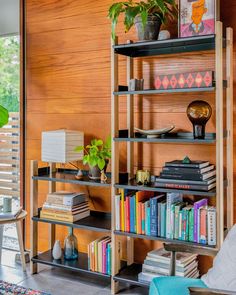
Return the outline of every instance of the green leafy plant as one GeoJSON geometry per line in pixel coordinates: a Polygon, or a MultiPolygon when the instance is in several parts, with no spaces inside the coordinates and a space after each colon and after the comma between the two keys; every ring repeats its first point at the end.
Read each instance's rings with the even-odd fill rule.
{"type": "Polygon", "coordinates": [[[9,120],[9,113],[7,109],[0,105],[0,128],[7,124],[9,120]]]}
{"type": "Polygon", "coordinates": [[[128,0],[130,1],[118,2],[111,5],[109,9],[108,16],[112,23],[112,37],[114,41],[115,35],[115,31],[118,20],[120,14],[124,14],[124,18],[125,32],[128,32],[134,24],[136,16],[140,16],[142,21],[143,26],[145,29],[149,15],[155,16],[159,18],[162,23],[169,19],[173,20],[177,18],[177,8],[174,0],[149,0],[145,1],[135,2],[132,0],[128,0]]]}
{"type": "Polygon", "coordinates": [[[104,143],[103,140],[99,139],[95,139],[91,140],[91,143],[85,147],[83,146],[79,146],[75,148],[75,151],[78,152],[84,151],[85,155],[83,157],[83,165],[87,164],[91,166],[92,167],[98,166],[100,170],[103,170],[111,156],[111,137],[109,136],[104,143]]]}

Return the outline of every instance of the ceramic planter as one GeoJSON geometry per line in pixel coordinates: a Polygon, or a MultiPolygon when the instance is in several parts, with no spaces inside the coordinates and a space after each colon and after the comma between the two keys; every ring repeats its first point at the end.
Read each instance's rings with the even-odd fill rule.
{"type": "Polygon", "coordinates": [[[56,240],[53,248],[52,255],[55,260],[61,259],[62,253],[61,244],[60,246],[60,241],[58,240],[56,240]]]}
{"type": "Polygon", "coordinates": [[[142,20],[140,16],[137,16],[135,19],[135,25],[138,37],[138,38],[140,41],[147,40],[157,40],[158,38],[159,33],[161,25],[161,20],[157,17],[149,14],[145,28],[143,27],[142,20]]]}
{"type": "MultiPolygon", "coordinates": [[[[95,166],[89,166],[89,178],[93,180],[100,180],[101,176],[101,171],[97,165],[95,166]]],[[[104,170],[105,174],[106,172],[107,166],[109,161],[107,159],[106,164],[103,170],[104,170]]]]}

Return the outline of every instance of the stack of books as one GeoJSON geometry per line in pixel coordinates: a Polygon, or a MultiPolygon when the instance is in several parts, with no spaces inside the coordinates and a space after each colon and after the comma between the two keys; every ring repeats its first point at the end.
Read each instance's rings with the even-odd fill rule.
{"type": "Polygon", "coordinates": [[[207,245],[214,246],[216,245],[216,211],[215,207],[208,206],[208,199],[201,199],[195,202],[189,201],[184,201],[182,194],[174,193],[160,194],[156,196],[151,192],[134,192],[125,190],[121,190],[119,195],[115,195],[115,227],[117,231],[121,231],[144,235],[159,237],[170,239],[175,239],[207,245]]]}
{"type": "Polygon", "coordinates": [[[44,203],[41,211],[40,212],[40,217],[47,219],[68,222],[72,223],[89,216],[90,214],[89,206],[85,194],[76,192],[58,191],[60,192],[49,193],[47,196],[46,202],[44,203]]]}
{"type": "Polygon", "coordinates": [[[178,189],[194,190],[203,191],[208,191],[216,187],[216,171],[214,165],[212,165],[207,161],[192,161],[189,163],[183,163],[183,161],[177,160],[165,163],[165,165],[162,170],[159,177],[156,178],[155,185],[157,187],[169,188],[178,189]]]}
{"type": "MultiPolygon", "coordinates": [[[[142,272],[138,276],[138,281],[145,283],[150,283],[152,279],[156,277],[167,276],[169,275],[170,265],[171,253],[166,251],[162,248],[157,250],[154,250],[148,253],[146,258],[142,267],[142,272]]],[[[198,262],[196,254],[188,253],[184,253],[176,253],[176,276],[192,278],[199,278],[198,262]]]]}
{"type": "Polygon", "coordinates": [[[111,275],[111,238],[109,237],[104,237],[91,242],[88,246],[88,269],[95,272],[99,272],[105,274],[111,275]]]}

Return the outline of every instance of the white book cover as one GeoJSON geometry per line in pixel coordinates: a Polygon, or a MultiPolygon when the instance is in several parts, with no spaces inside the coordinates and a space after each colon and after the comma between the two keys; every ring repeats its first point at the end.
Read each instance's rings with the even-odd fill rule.
{"type": "Polygon", "coordinates": [[[216,209],[213,207],[209,207],[207,213],[207,231],[208,241],[208,245],[213,246],[217,245],[216,244],[216,209]]]}
{"type": "Polygon", "coordinates": [[[118,232],[119,231],[121,230],[120,223],[120,196],[121,198],[120,194],[116,195],[115,196],[115,228],[118,232]]]}
{"type": "Polygon", "coordinates": [[[183,196],[182,194],[174,193],[167,193],[167,201],[166,218],[166,238],[171,238],[171,205],[174,203],[183,201],[183,196]]]}

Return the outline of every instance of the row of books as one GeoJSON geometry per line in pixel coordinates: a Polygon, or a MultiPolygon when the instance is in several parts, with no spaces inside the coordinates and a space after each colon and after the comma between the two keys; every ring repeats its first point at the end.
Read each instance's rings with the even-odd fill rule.
{"type": "MultiPolygon", "coordinates": [[[[153,278],[157,277],[168,276],[169,274],[170,267],[171,253],[161,248],[161,249],[150,251],[147,255],[142,267],[142,272],[138,276],[138,281],[145,283],[150,283],[153,278]]],[[[199,276],[197,254],[185,253],[179,252],[181,253],[176,253],[176,273],[175,271],[176,276],[192,278],[198,278],[199,276]]]]}
{"type": "Polygon", "coordinates": [[[177,160],[170,162],[166,162],[164,167],[163,167],[159,177],[156,178],[155,185],[157,187],[169,188],[182,189],[204,191],[208,191],[214,189],[216,186],[216,171],[214,165],[212,165],[207,161],[190,161],[188,158],[189,162],[185,163],[184,161],[177,160]]]}
{"type": "Polygon", "coordinates": [[[208,206],[208,200],[205,198],[193,203],[191,200],[185,201],[184,202],[182,194],[174,193],[160,194],[155,196],[153,192],[148,192],[140,191],[136,192],[125,190],[121,190],[119,194],[115,196],[115,227],[117,231],[121,231],[134,233],[142,235],[156,236],[171,239],[175,239],[215,246],[216,244],[216,208],[208,206]]]}
{"type": "Polygon", "coordinates": [[[88,246],[88,269],[95,272],[99,272],[105,274],[111,275],[111,238],[109,237],[104,237],[91,242],[88,246]]]}
{"type": "Polygon", "coordinates": [[[58,191],[58,192],[49,193],[46,198],[46,202],[44,202],[42,209],[40,212],[40,217],[46,219],[55,220],[73,223],[90,215],[89,205],[87,200],[85,194],[77,192],[58,191]]]}

